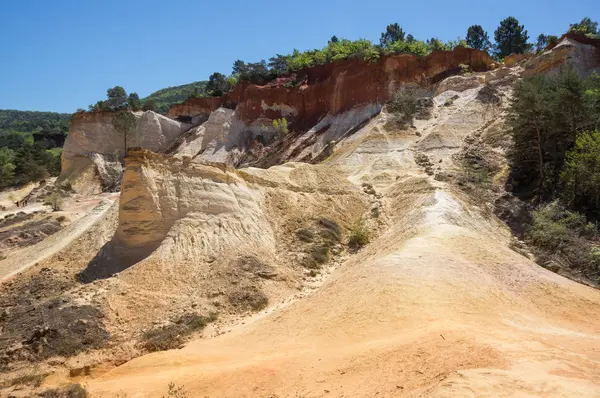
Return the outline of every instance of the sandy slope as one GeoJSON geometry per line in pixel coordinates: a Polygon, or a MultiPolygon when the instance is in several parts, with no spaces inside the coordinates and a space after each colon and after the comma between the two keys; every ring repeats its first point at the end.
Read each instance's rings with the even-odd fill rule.
{"type": "MultiPolygon", "coordinates": [[[[318,291],[277,311],[255,318],[216,338],[193,341],[183,349],[145,355],[98,377],[83,380],[92,395],[140,397],[166,395],[168,383],[183,385],[189,396],[204,397],[429,396],[600,396],[600,292],[549,272],[507,248],[509,234],[505,227],[445,184],[426,175],[413,161],[415,151],[422,151],[443,168],[451,168],[451,154],[459,150],[464,138],[475,130],[489,125],[484,107],[475,100],[479,88],[463,91],[451,106],[437,107],[434,119],[416,123],[422,137],[384,130],[385,114],[337,147],[335,154],[324,163],[357,185],[368,181],[381,196],[373,201],[382,204],[382,232],[374,241],[339,267],[318,291]]],[[[441,103],[451,95],[444,93],[435,100],[441,103]]]]}
{"type": "MultiPolygon", "coordinates": [[[[4,260],[0,262],[0,282],[4,281],[59,252],[68,246],[85,232],[89,230],[106,212],[118,197],[118,194],[107,194],[100,198],[92,198],[87,200],[79,206],[72,204],[69,209],[73,213],[77,210],[81,210],[85,215],[77,219],[71,225],[33,246],[22,249],[12,253],[4,260]]],[[[44,207],[44,205],[37,204],[33,204],[18,211],[32,212],[44,207]]]]}
{"type": "Polygon", "coordinates": [[[502,234],[475,231],[466,225],[474,222],[453,199],[440,191],[414,194],[413,201],[430,200],[430,205],[420,214],[406,214],[396,218],[400,226],[344,265],[325,286],[310,297],[215,339],[194,342],[182,350],[148,355],[120,367],[89,384],[91,392],[127,392],[129,396],[159,396],[170,382],[185,386],[192,396],[320,396],[328,394],[333,396],[420,395],[494,396],[515,394],[593,396],[600,394],[600,326],[596,320],[600,314],[600,293],[555,275],[527,261],[505,247],[502,234]],[[397,237],[415,234],[407,240],[397,237]]]}

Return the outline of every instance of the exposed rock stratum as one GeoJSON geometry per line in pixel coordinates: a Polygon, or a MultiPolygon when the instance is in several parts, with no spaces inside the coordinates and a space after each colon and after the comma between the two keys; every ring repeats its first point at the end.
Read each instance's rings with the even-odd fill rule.
{"type": "MultiPolygon", "coordinates": [[[[184,387],[189,396],[345,396],[600,396],[600,292],[544,269],[510,247],[512,236],[506,225],[494,215],[486,195],[465,191],[452,181],[464,171],[461,161],[475,149],[484,153],[490,180],[500,192],[507,168],[504,153],[511,144],[503,129],[504,114],[514,83],[529,71],[532,60],[493,70],[488,56],[475,50],[459,49],[426,57],[392,56],[372,65],[349,61],[303,71],[296,76],[297,87],[241,85],[223,98],[193,99],[170,109],[169,116],[185,123],[150,113],[135,115],[149,136],[126,154],[117,224],[105,229],[88,253],[82,238],[60,255],[77,261],[52,258],[38,265],[77,274],[85,284],[67,289],[65,295],[102,310],[105,328],[119,345],[99,351],[108,356],[131,359],[139,333],[191,309],[222,314],[219,322],[206,328],[202,337],[179,349],[145,355],[114,368],[100,367],[89,376],[78,378],[93,396],[162,396],[170,383],[184,387]],[[395,89],[404,85],[415,87],[425,98],[422,111],[410,126],[398,129],[384,105],[395,89]],[[370,242],[359,250],[347,246],[348,239],[360,224],[370,232],[370,242]],[[276,138],[269,121],[284,116],[290,120],[291,134],[276,138]],[[261,298],[249,304],[269,302],[267,308],[256,305],[252,316],[241,300],[251,294],[261,298]],[[476,73],[457,77],[457,66],[470,63],[476,73]]],[[[82,131],[72,137],[62,161],[70,174],[93,152],[107,155],[118,147],[90,140],[87,132],[104,114],[94,114],[73,122],[82,131]]],[[[553,69],[554,58],[544,55],[537,60],[543,69],[553,69]]],[[[77,360],[91,362],[99,356],[81,354],[77,360]]],[[[59,376],[46,384],[61,383],[59,376]]]]}

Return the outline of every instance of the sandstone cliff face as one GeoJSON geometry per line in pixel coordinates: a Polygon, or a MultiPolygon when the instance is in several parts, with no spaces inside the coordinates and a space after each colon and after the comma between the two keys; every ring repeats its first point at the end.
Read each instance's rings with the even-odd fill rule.
{"type": "Polygon", "coordinates": [[[427,86],[437,83],[460,64],[468,64],[473,70],[480,71],[488,69],[493,62],[487,54],[477,50],[459,47],[452,51],[439,51],[422,58],[411,54],[390,55],[382,58],[379,62],[367,63],[357,60],[347,60],[298,71],[294,76],[299,85],[290,89],[283,86],[284,78],[263,86],[258,86],[244,82],[238,85],[230,92],[219,98],[191,99],[180,105],[175,105],[169,109],[168,115],[173,117],[182,115],[191,117],[201,115],[206,115],[221,106],[235,108],[237,117],[249,126],[261,118],[272,119],[286,117],[292,128],[298,130],[307,130],[314,126],[327,115],[334,115],[348,111],[358,105],[367,103],[382,104],[389,99],[395,88],[403,84],[416,84],[427,86]]]}
{"type": "Polygon", "coordinates": [[[600,40],[596,39],[592,39],[578,33],[570,32],[561,37],[557,45],[548,49],[538,56],[530,59],[525,63],[525,70],[524,75],[529,76],[542,73],[548,73],[558,69],[565,64],[571,65],[579,74],[584,76],[596,71],[600,71],[600,40]]]}
{"type": "MultiPolygon", "coordinates": [[[[125,151],[125,138],[114,129],[112,125],[113,112],[87,112],[75,114],[72,120],[70,130],[63,149],[61,172],[59,182],[67,180],[78,190],[91,185],[98,186],[98,181],[88,178],[96,173],[92,155],[97,154],[115,161],[122,159],[125,151]],[[83,181],[79,181],[82,175],[87,176],[83,181]]],[[[162,151],[169,147],[190,125],[176,121],[151,111],[144,112],[134,112],[137,123],[135,131],[127,139],[127,147],[140,147],[155,151],[162,151]]]]}
{"type": "Polygon", "coordinates": [[[127,167],[122,181],[123,190],[120,202],[120,220],[116,238],[119,244],[131,249],[147,250],[148,254],[162,243],[170,232],[180,228],[187,229],[190,222],[197,232],[189,245],[183,244],[175,232],[169,236],[178,247],[175,254],[179,260],[185,259],[193,249],[196,253],[195,257],[213,254],[229,244],[233,247],[247,245],[266,248],[273,248],[273,234],[261,209],[262,197],[257,191],[249,188],[245,180],[233,169],[221,164],[202,164],[192,163],[187,159],[180,159],[143,150],[131,150],[127,158],[127,167]],[[252,236],[257,241],[248,240],[245,236],[252,236]]]}
{"type": "MultiPolygon", "coordinates": [[[[275,154],[272,149],[268,160],[261,162],[261,166],[269,166],[287,161],[309,161],[324,156],[333,142],[343,138],[380,112],[382,106],[399,87],[405,85],[417,85],[428,91],[447,76],[458,72],[460,64],[467,64],[474,70],[487,70],[492,64],[491,58],[481,51],[459,47],[452,51],[439,51],[423,58],[408,54],[387,56],[375,63],[367,63],[357,60],[348,60],[306,69],[259,87],[244,81],[223,97],[191,99],[168,110],[171,117],[185,117],[191,120],[209,119],[204,125],[189,131],[171,151],[200,160],[219,161],[234,165],[242,164],[246,154],[257,140],[262,143],[271,143],[275,133],[271,121],[285,116],[289,127],[295,134],[279,143],[275,154]],[[284,87],[292,81],[297,85],[292,88],[284,87]]],[[[481,82],[475,81],[473,87],[481,82]]]]}

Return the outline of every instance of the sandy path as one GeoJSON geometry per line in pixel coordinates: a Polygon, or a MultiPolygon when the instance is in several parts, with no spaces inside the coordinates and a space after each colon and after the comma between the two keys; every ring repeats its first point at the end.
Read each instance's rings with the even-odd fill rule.
{"type": "MultiPolygon", "coordinates": [[[[102,217],[118,197],[117,193],[103,198],[89,213],[78,219],[72,224],[35,245],[23,249],[13,253],[7,258],[0,262],[0,282],[3,282],[41,261],[60,251],[80,236],[102,217]]],[[[30,210],[39,206],[35,204],[22,209],[25,211],[30,210]]]]}

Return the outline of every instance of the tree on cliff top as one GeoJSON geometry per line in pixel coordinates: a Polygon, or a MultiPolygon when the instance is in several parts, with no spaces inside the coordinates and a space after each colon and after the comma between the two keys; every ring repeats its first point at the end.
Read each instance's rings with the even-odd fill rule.
{"type": "Polygon", "coordinates": [[[113,117],[112,120],[112,125],[116,132],[120,135],[123,140],[124,147],[124,157],[127,153],[128,146],[133,142],[135,138],[136,126],[136,119],[133,113],[126,109],[118,111],[113,117]]]}
{"type": "Polygon", "coordinates": [[[218,72],[216,72],[209,76],[209,80],[207,84],[206,89],[212,96],[221,96],[225,92],[229,91],[230,87],[225,75],[218,72]]]}
{"type": "Polygon", "coordinates": [[[598,22],[592,21],[589,17],[585,17],[578,23],[570,24],[570,28],[569,31],[577,32],[593,38],[600,38],[598,30],[598,22]]]}
{"type": "Polygon", "coordinates": [[[547,46],[551,44],[555,44],[558,40],[558,36],[550,35],[540,34],[537,39],[536,44],[536,52],[540,52],[544,51],[547,46]]]}
{"type": "Polygon", "coordinates": [[[124,88],[120,86],[115,86],[115,87],[107,89],[107,96],[109,99],[116,98],[126,97],[126,92],[124,88]]]}
{"type": "Polygon", "coordinates": [[[405,33],[398,23],[397,23],[387,25],[385,32],[381,33],[380,44],[382,47],[386,47],[397,41],[404,41],[405,37],[405,33]]]}
{"type": "Polygon", "coordinates": [[[491,44],[487,32],[483,29],[481,25],[473,25],[468,28],[466,38],[466,42],[469,47],[481,50],[486,50],[491,47],[491,44]]]}
{"type": "Polygon", "coordinates": [[[513,54],[522,54],[529,50],[532,47],[526,42],[529,38],[528,34],[523,25],[520,25],[517,19],[513,17],[508,17],[501,22],[494,34],[494,36],[496,43],[496,53],[498,57],[504,57],[513,54]]]}

